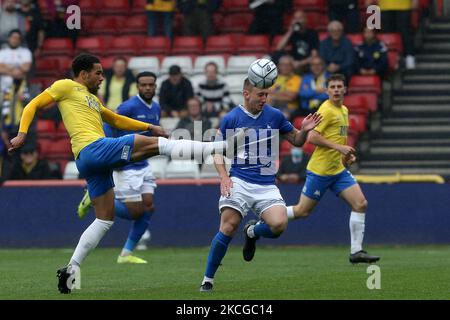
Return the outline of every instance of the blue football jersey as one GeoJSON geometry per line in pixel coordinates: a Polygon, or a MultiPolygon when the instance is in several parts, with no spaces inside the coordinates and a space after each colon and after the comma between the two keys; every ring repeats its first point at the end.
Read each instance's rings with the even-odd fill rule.
{"type": "MultiPolygon", "coordinates": [[[[161,110],[160,105],[154,101],[149,105],[137,95],[123,102],[117,109],[117,113],[121,115],[154,125],[160,126],[161,110]]],[[[105,126],[105,134],[108,136],[112,136],[116,137],[121,136],[128,134],[138,133],[137,131],[132,131],[120,130],[105,126]]],[[[135,170],[143,168],[149,165],[146,159],[141,161],[134,162],[123,167],[117,170],[135,170]]],[[[151,131],[144,132],[139,132],[141,135],[151,136],[151,131]]]]}
{"type": "Polygon", "coordinates": [[[261,184],[275,184],[276,166],[275,162],[278,156],[278,150],[271,150],[279,145],[279,136],[291,132],[294,128],[292,125],[279,110],[269,105],[265,105],[260,113],[256,115],[250,113],[242,106],[238,106],[228,113],[222,120],[220,126],[220,131],[225,139],[228,133],[232,133],[234,129],[241,128],[248,128],[246,135],[245,145],[241,148],[239,148],[231,166],[230,176],[234,176],[250,183],[261,184]]]}

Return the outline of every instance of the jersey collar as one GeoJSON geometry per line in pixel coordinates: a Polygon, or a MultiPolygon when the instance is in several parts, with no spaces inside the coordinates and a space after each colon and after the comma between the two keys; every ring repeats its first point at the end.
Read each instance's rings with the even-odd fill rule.
{"type": "Polygon", "coordinates": [[[263,110],[257,114],[255,115],[246,110],[242,105],[238,105],[238,107],[240,107],[243,112],[252,118],[255,119],[260,118],[258,117],[262,114],[263,110]]]}
{"type": "Polygon", "coordinates": [[[148,104],[145,102],[146,101],[142,99],[138,93],[137,95],[138,99],[145,105],[150,109],[151,109],[153,105],[153,100],[151,104],[148,104]]]}

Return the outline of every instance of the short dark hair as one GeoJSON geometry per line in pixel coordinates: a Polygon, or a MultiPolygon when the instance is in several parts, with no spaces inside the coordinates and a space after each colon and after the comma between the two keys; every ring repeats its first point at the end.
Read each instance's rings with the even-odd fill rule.
{"type": "Polygon", "coordinates": [[[136,83],[139,83],[139,79],[142,77],[153,77],[155,80],[156,82],[157,78],[157,77],[155,73],[148,71],[143,71],[145,72],[140,72],[136,77],[136,83]]]}
{"type": "Polygon", "coordinates": [[[342,74],[333,74],[327,79],[326,84],[327,88],[328,87],[330,82],[333,81],[341,81],[345,84],[343,85],[346,86],[346,79],[344,75],[342,74]]]}
{"type": "Polygon", "coordinates": [[[99,58],[93,55],[84,53],[79,55],[73,60],[72,65],[72,70],[75,77],[79,75],[82,70],[89,72],[92,70],[95,63],[100,63],[100,62],[99,58]]]}
{"type": "Polygon", "coordinates": [[[17,33],[18,33],[22,40],[22,33],[20,29],[13,29],[9,31],[8,34],[8,39],[12,34],[17,33]]]}

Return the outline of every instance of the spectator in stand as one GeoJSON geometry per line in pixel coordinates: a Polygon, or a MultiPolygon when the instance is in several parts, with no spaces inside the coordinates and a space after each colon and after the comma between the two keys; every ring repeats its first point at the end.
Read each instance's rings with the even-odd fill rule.
{"type": "Polygon", "coordinates": [[[43,19],[37,4],[38,3],[34,4],[32,0],[21,0],[20,11],[23,16],[25,20],[25,41],[27,45],[31,52],[35,55],[39,54],[39,51],[43,44],[45,36],[44,25],[43,19]]]}
{"type": "Polygon", "coordinates": [[[315,112],[318,109],[322,102],[328,99],[328,96],[326,86],[326,82],[330,74],[326,71],[324,61],[319,57],[313,57],[311,63],[311,73],[305,74],[303,78],[299,94],[301,99],[301,105],[302,111],[304,115],[315,112]]]}
{"type": "Polygon", "coordinates": [[[176,7],[176,0],[148,0],[146,6],[148,22],[148,36],[156,36],[159,34],[158,30],[162,19],[163,23],[163,29],[165,37],[173,38],[173,18],[176,7]]]}
{"type": "Polygon", "coordinates": [[[270,0],[262,1],[258,0],[254,0],[250,2],[250,8],[254,10],[254,15],[253,20],[249,28],[249,34],[268,34],[272,36],[283,33],[283,18],[284,14],[292,7],[292,0],[270,0]]]}
{"type": "Polygon", "coordinates": [[[114,111],[116,111],[117,107],[123,102],[127,100],[132,96],[137,95],[137,89],[135,85],[135,78],[132,72],[127,67],[127,60],[123,57],[116,57],[113,62],[112,68],[105,70],[104,78],[106,79],[102,83],[99,91],[99,95],[105,103],[105,106],[114,111]]]}
{"type": "Polygon", "coordinates": [[[377,39],[375,30],[372,30],[368,28],[365,28],[363,33],[364,41],[361,45],[355,47],[356,55],[356,69],[359,74],[364,75],[378,75],[382,80],[385,75],[388,68],[388,61],[387,54],[388,50],[385,44],[377,39]]]}
{"type": "Polygon", "coordinates": [[[268,103],[280,109],[289,120],[299,112],[299,100],[298,93],[300,89],[302,78],[298,75],[294,73],[294,59],[289,55],[285,55],[279,59],[278,68],[279,74],[274,84],[270,89],[269,99],[268,103]]]}
{"type": "Polygon", "coordinates": [[[183,31],[184,35],[189,36],[201,35],[205,43],[207,38],[207,37],[214,33],[213,17],[213,13],[218,10],[223,0],[178,0],[178,7],[180,11],[184,16],[184,22],[183,31]]]}
{"type": "Polygon", "coordinates": [[[309,156],[305,153],[302,148],[292,147],[291,150],[291,154],[283,157],[281,161],[280,167],[277,174],[277,178],[279,182],[286,183],[299,183],[306,179],[306,168],[309,160],[309,156]]]}
{"type": "Polygon", "coordinates": [[[345,31],[348,33],[356,33],[361,31],[361,26],[359,14],[358,4],[358,0],[328,0],[328,10],[329,20],[331,21],[335,20],[345,24],[345,31]]]}
{"type": "Polygon", "coordinates": [[[230,97],[228,85],[218,77],[218,65],[214,62],[210,62],[205,65],[204,71],[205,73],[205,80],[199,83],[199,86],[197,90],[197,94],[202,103],[203,116],[207,117],[220,117],[234,107],[234,104],[230,97]]]}
{"type": "Polygon", "coordinates": [[[66,25],[66,21],[69,16],[66,12],[67,8],[72,5],[79,5],[79,0],[45,0],[47,7],[47,28],[46,33],[48,37],[70,37],[75,44],[79,30],[76,29],[69,29],[66,25]]]}
{"type": "Polygon", "coordinates": [[[25,80],[27,74],[30,69],[32,61],[32,54],[28,48],[21,47],[22,41],[22,34],[20,30],[14,29],[9,32],[8,37],[8,46],[5,48],[0,50],[0,88],[2,93],[10,89],[13,85],[17,88],[19,87],[23,80],[25,80]]]}
{"type": "Polygon", "coordinates": [[[36,148],[33,144],[29,144],[22,147],[20,154],[20,160],[15,162],[12,166],[7,179],[10,180],[27,180],[50,179],[61,179],[61,173],[56,170],[52,170],[49,165],[49,163],[44,160],[40,160],[38,152],[36,148]]]}
{"type": "Polygon", "coordinates": [[[320,43],[320,56],[325,62],[327,71],[331,73],[340,73],[345,75],[346,79],[350,79],[354,66],[354,50],[351,42],[344,34],[342,22],[337,21],[331,21],[328,25],[328,30],[329,36],[320,43]]]}
{"type": "Polygon", "coordinates": [[[288,30],[278,44],[276,50],[273,56],[273,60],[277,63],[279,57],[284,54],[286,45],[291,46],[290,54],[294,59],[294,67],[297,72],[302,73],[309,71],[309,65],[313,56],[318,56],[319,40],[318,34],[315,30],[308,28],[306,16],[303,10],[296,10],[293,16],[288,30]]]}
{"type": "Polygon", "coordinates": [[[192,85],[190,81],[185,77],[183,75],[181,69],[178,65],[172,65],[169,69],[169,78],[162,82],[162,83],[159,95],[159,102],[162,108],[162,112],[164,116],[175,117],[182,117],[187,116],[187,100],[194,96],[192,85]]]}
{"type": "Polygon", "coordinates": [[[23,33],[25,32],[25,27],[24,18],[16,9],[16,4],[17,4],[16,0],[4,0],[2,6],[0,10],[0,47],[8,41],[10,31],[18,29],[23,33]]]}
{"type": "Polygon", "coordinates": [[[415,64],[413,34],[411,26],[411,15],[413,10],[418,8],[418,0],[398,0],[394,1],[390,0],[381,0],[375,1],[371,0],[367,0],[367,5],[374,4],[378,4],[381,10],[381,20],[382,32],[399,32],[401,35],[404,48],[405,62],[406,69],[415,69],[415,64]]]}
{"type": "Polygon", "coordinates": [[[200,141],[211,141],[204,138],[204,133],[213,127],[210,120],[202,115],[201,106],[200,100],[196,97],[191,97],[187,102],[188,115],[180,119],[177,125],[176,129],[185,129],[189,131],[190,135],[189,139],[200,141]],[[197,125],[195,124],[197,121],[197,125]]]}

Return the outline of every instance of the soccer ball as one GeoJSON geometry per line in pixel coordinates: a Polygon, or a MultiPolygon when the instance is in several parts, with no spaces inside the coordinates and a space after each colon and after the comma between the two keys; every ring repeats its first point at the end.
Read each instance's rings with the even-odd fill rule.
{"type": "Polygon", "coordinates": [[[268,59],[259,59],[253,62],[250,66],[248,70],[248,78],[251,84],[252,84],[256,87],[261,89],[265,89],[269,88],[273,85],[276,80],[278,75],[278,71],[276,66],[274,62],[268,59]]]}

